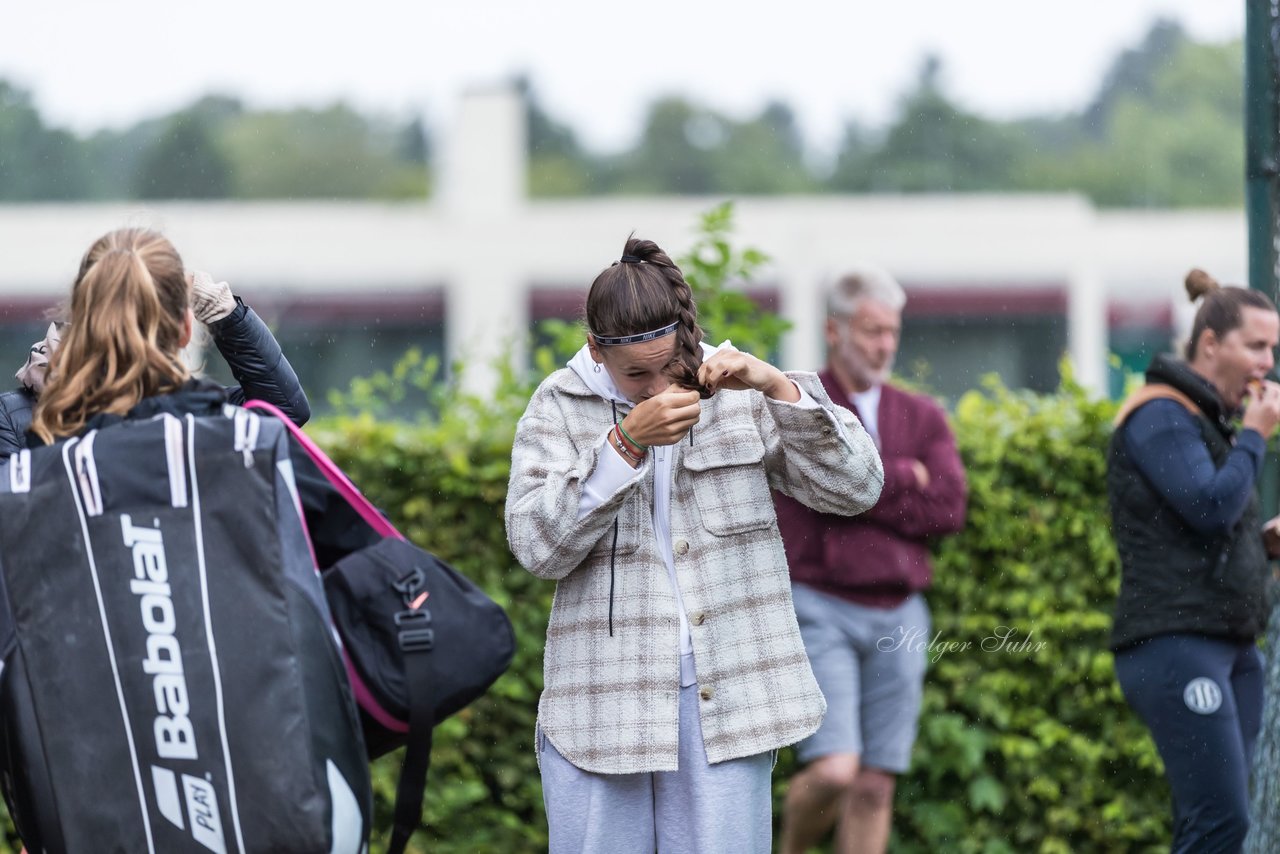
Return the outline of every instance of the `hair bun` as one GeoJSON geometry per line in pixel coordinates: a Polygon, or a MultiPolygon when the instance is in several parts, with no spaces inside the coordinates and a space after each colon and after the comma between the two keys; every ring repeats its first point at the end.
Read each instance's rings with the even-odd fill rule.
{"type": "Polygon", "coordinates": [[[649,262],[668,260],[662,250],[654,241],[637,238],[632,235],[627,240],[624,247],[623,256],[649,262]]]}
{"type": "Polygon", "coordinates": [[[1185,279],[1185,286],[1189,299],[1193,302],[1215,291],[1219,290],[1221,286],[1217,280],[1205,271],[1199,268],[1193,268],[1187,275],[1185,279]]]}

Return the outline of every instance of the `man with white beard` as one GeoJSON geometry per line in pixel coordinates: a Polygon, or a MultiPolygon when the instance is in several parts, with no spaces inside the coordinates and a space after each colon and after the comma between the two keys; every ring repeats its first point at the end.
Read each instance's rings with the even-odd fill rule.
{"type": "Polygon", "coordinates": [[[787,553],[797,618],[812,667],[829,706],[820,730],[796,747],[803,768],[794,779],[787,797],[783,828],[783,854],[804,854],[836,825],[836,852],[884,852],[889,838],[896,776],[907,770],[916,733],[926,661],[926,643],[906,641],[930,636],[930,615],[922,594],[931,581],[928,539],[959,531],[964,524],[967,489],[956,445],[941,408],[929,398],[897,388],[888,382],[900,339],[905,292],[887,272],[867,266],[842,277],[830,293],[825,331],[829,356],[821,380],[832,400],[854,411],[880,450],[886,478],[878,505],[856,517],[821,515],[775,492],[779,523],[787,553]]]}

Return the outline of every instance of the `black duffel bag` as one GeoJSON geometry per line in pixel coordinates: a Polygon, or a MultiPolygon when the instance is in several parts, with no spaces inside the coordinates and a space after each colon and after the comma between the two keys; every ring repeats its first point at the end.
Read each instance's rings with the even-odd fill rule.
{"type": "Polygon", "coordinates": [[[271,405],[252,400],[247,407],[270,412],[284,422],[318,469],[369,530],[354,539],[370,543],[347,553],[323,570],[326,598],[341,641],[351,686],[359,708],[366,746],[371,760],[404,745],[406,749],[397,789],[393,829],[388,854],[400,854],[420,821],[434,725],[481,696],[509,666],[514,654],[514,632],[505,612],[474,583],[435,556],[406,540],[308,436],[271,405]]]}

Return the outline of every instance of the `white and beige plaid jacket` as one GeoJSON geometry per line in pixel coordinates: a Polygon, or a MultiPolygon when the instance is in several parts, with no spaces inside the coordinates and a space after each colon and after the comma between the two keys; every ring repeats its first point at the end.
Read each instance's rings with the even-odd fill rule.
{"type": "MultiPolygon", "coordinates": [[[[699,684],[702,732],[708,760],[713,763],[761,753],[793,743],[817,730],[826,705],[810,669],[794,615],[788,571],[769,489],[774,488],[824,513],[852,515],[870,508],[879,497],[884,473],[875,446],[855,416],[832,403],[814,373],[789,374],[821,407],[806,408],[772,400],[757,392],[721,391],[705,402],[692,438],[674,447],[670,528],[677,576],[692,635],[699,684]]],[[[677,769],[680,675],[677,607],[652,526],[652,471],[644,471],[584,517],[577,519],[583,484],[594,470],[603,435],[613,422],[612,404],[591,392],[571,369],[550,374],[535,393],[517,428],[505,515],[512,554],[534,575],[558,581],[547,636],[539,725],[545,737],[576,767],[598,773],[652,772],[677,769]]]]}

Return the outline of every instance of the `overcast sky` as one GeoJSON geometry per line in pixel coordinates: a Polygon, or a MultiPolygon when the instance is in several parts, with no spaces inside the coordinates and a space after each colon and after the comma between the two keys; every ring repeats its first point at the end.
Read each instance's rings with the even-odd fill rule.
{"type": "Polygon", "coordinates": [[[619,148],[634,138],[647,103],[660,94],[681,93],[740,117],[751,114],[772,97],[793,105],[809,140],[821,148],[833,147],[848,117],[877,124],[887,119],[929,50],[943,58],[945,86],[964,105],[995,116],[1067,111],[1084,105],[1119,49],[1136,44],[1157,15],[1173,17],[1199,39],[1226,40],[1243,34],[1245,0],[916,0],[733,0],[655,0],[626,4],[595,0],[401,0],[360,0],[343,4],[290,0],[223,0],[201,4],[156,0],[58,0],[7,3],[0,19],[0,76],[30,90],[47,121],[82,131],[125,124],[177,108],[210,91],[239,95],[252,106],[323,105],[341,97],[366,109],[402,116],[421,111],[435,128],[448,121],[461,91],[528,73],[545,105],[597,148],[619,148]]]}

